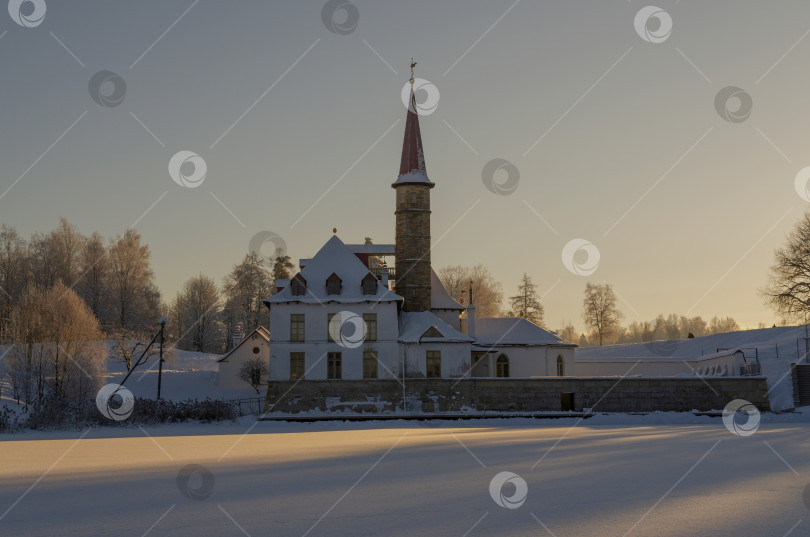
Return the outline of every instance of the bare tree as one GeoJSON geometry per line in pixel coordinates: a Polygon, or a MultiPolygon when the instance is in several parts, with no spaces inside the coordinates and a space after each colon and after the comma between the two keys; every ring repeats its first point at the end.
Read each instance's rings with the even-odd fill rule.
{"type": "Polygon", "coordinates": [[[60,282],[48,290],[29,286],[11,313],[11,335],[13,340],[6,363],[6,371],[17,398],[38,408],[48,401],[84,402],[91,398],[101,385],[104,353],[101,331],[98,322],[84,302],[70,289],[60,282]]]}
{"type": "Polygon", "coordinates": [[[585,296],[583,302],[584,311],[583,315],[586,325],[593,330],[598,339],[600,347],[619,327],[623,316],[616,306],[616,296],[611,285],[606,283],[600,285],[587,282],[585,290],[585,296]]]}
{"type": "Polygon", "coordinates": [[[709,323],[708,333],[713,334],[726,333],[739,330],[739,325],[733,318],[729,317],[723,318],[713,317],[709,323]]]}
{"type": "Polygon", "coordinates": [[[806,212],[787,236],[784,246],[776,250],[774,256],[774,263],[771,267],[768,283],[761,293],[767,304],[779,315],[786,320],[806,322],[810,316],[810,212],[806,212]]]}
{"type": "Polygon", "coordinates": [[[536,287],[528,274],[524,273],[519,284],[517,296],[510,297],[511,308],[514,313],[540,326],[543,326],[544,309],[537,294],[536,287]]]}
{"type": "MultiPolygon", "coordinates": [[[[256,253],[250,253],[245,255],[241,263],[234,266],[231,272],[226,276],[223,287],[223,292],[225,299],[226,330],[229,338],[233,330],[234,325],[238,322],[242,322],[247,333],[260,326],[269,324],[269,313],[262,301],[272,295],[275,290],[273,276],[267,269],[262,259],[256,253]]],[[[232,344],[229,339],[227,348],[232,344]]]]}
{"type": "Polygon", "coordinates": [[[239,379],[248,383],[255,389],[257,394],[260,393],[258,388],[262,383],[262,379],[268,374],[268,367],[264,360],[258,357],[246,360],[245,362],[241,367],[239,373],[239,379]]]}
{"type": "Polygon", "coordinates": [[[110,311],[109,282],[111,274],[111,265],[104,242],[103,238],[99,233],[95,232],[82,243],[79,257],[80,273],[76,288],[78,294],[83,298],[100,322],[112,322],[110,311]]]}
{"type": "Polygon", "coordinates": [[[177,335],[182,338],[177,342],[179,348],[201,352],[213,352],[218,341],[221,341],[222,326],[219,320],[220,294],[216,282],[211,278],[200,274],[187,280],[175,299],[172,308],[173,316],[176,318],[182,332],[177,335]]]}
{"type": "Polygon", "coordinates": [[[557,333],[558,337],[569,343],[576,343],[579,339],[579,335],[576,330],[572,322],[568,321],[557,333]]]}
{"type": "Polygon", "coordinates": [[[460,300],[462,296],[462,291],[467,291],[472,280],[473,296],[473,301],[476,308],[476,316],[483,318],[497,317],[501,315],[502,309],[503,294],[501,285],[483,264],[478,264],[472,267],[466,267],[459,265],[447,266],[440,269],[437,274],[448,293],[456,300],[460,300]]]}
{"type": "Polygon", "coordinates": [[[141,244],[141,235],[133,229],[128,229],[123,235],[118,237],[109,248],[111,279],[111,289],[113,297],[113,307],[118,325],[125,328],[131,328],[154,320],[159,304],[160,295],[154,283],[154,275],[151,268],[149,246],[141,244]]]}
{"type": "Polygon", "coordinates": [[[0,343],[7,340],[5,332],[8,325],[12,308],[25,287],[26,253],[26,243],[19,235],[16,230],[3,224],[0,228],[0,343]]]}

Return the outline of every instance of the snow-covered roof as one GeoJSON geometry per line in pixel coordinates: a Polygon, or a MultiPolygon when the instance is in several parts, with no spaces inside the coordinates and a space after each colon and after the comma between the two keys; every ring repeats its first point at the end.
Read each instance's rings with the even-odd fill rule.
{"type": "Polygon", "coordinates": [[[290,284],[276,294],[263,301],[268,307],[275,303],[296,302],[323,304],[328,302],[353,303],[372,301],[377,302],[403,301],[402,297],[389,290],[375,278],[377,286],[375,294],[371,295],[363,294],[361,281],[371,272],[358,257],[334,234],[298,274],[306,281],[306,294],[301,296],[293,296],[290,284]],[[342,281],[341,291],[340,295],[327,295],[326,281],[334,272],[342,281]]]}
{"type": "Polygon", "coordinates": [[[431,182],[424,170],[412,170],[408,172],[399,175],[397,179],[392,185],[393,186],[404,184],[411,184],[415,183],[433,186],[435,183],[431,182]]]}
{"type": "Polygon", "coordinates": [[[242,339],[243,340],[239,343],[217,360],[217,362],[221,362],[226,360],[228,356],[238,349],[246,342],[255,334],[261,337],[264,341],[269,342],[270,338],[270,333],[268,329],[262,326],[259,326],[242,339]]]}
{"type": "Polygon", "coordinates": [[[355,253],[360,254],[374,255],[378,256],[391,255],[395,254],[395,244],[346,244],[345,246],[355,253]]]}
{"type": "Polygon", "coordinates": [[[408,343],[429,342],[472,342],[474,339],[466,335],[455,329],[434,314],[428,311],[421,312],[402,312],[400,315],[400,332],[399,341],[408,343]],[[440,333],[442,337],[435,337],[425,336],[426,333],[432,332],[431,328],[440,333]]]}
{"type": "Polygon", "coordinates": [[[441,309],[462,310],[467,309],[460,304],[449,295],[435,271],[431,267],[431,309],[441,309]]]}
{"type": "Polygon", "coordinates": [[[521,345],[525,346],[538,345],[547,345],[576,347],[576,345],[565,341],[552,333],[523,318],[481,318],[475,320],[475,333],[476,345],[481,346],[521,345]]]}

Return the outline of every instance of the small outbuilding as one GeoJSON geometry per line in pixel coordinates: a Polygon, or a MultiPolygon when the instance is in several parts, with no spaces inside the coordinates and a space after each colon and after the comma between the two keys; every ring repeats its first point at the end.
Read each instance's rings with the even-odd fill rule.
{"type": "MultiPolygon", "coordinates": [[[[228,388],[243,388],[250,389],[250,385],[239,377],[240,370],[247,361],[254,358],[260,358],[265,364],[269,364],[269,351],[270,331],[263,326],[259,326],[240,341],[236,342],[233,348],[224,355],[217,361],[218,369],[217,386],[228,388]]],[[[261,379],[263,385],[267,380],[267,376],[261,379]]]]}

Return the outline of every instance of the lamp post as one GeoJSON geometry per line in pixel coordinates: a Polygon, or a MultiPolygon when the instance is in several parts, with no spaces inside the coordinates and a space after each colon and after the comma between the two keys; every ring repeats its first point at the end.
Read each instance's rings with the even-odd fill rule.
{"type": "Polygon", "coordinates": [[[163,316],[160,321],[160,329],[159,334],[160,338],[159,359],[159,373],[157,391],[157,400],[160,400],[161,396],[162,367],[164,360],[163,356],[164,348],[164,343],[165,339],[164,336],[165,326],[167,321],[167,317],[163,316]]]}

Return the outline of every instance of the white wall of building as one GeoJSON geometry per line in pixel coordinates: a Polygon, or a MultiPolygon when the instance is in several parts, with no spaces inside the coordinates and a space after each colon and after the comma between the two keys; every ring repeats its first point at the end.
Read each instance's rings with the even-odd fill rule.
{"type": "Polygon", "coordinates": [[[398,321],[396,303],[375,303],[350,304],[328,303],[323,305],[294,303],[283,303],[273,304],[271,311],[271,324],[273,328],[270,347],[270,380],[288,380],[290,376],[290,352],[305,352],[305,361],[306,379],[311,380],[327,379],[327,352],[340,352],[342,361],[342,379],[363,379],[363,351],[376,351],[379,355],[378,378],[391,378],[400,374],[398,347],[398,321]],[[339,342],[328,342],[328,314],[347,311],[356,314],[362,319],[363,313],[377,313],[377,341],[364,341],[357,347],[342,346],[339,342]],[[305,342],[290,342],[290,319],[292,314],[305,314],[305,342]]]}
{"type": "MultiPolygon", "coordinates": [[[[261,336],[254,332],[248,336],[247,340],[225,358],[225,360],[218,362],[217,386],[231,388],[244,388],[256,394],[249,384],[239,378],[239,372],[242,366],[247,360],[258,357],[262,359],[266,364],[269,363],[269,345],[261,336]],[[254,352],[254,349],[259,349],[258,353],[254,352]]],[[[267,381],[267,377],[263,377],[263,383],[267,381]]]]}
{"type": "Polygon", "coordinates": [[[509,361],[509,377],[522,378],[545,376],[557,376],[557,358],[562,356],[564,367],[564,376],[575,376],[574,349],[570,347],[560,347],[545,345],[535,346],[517,346],[496,348],[496,352],[485,354],[473,367],[472,375],[476,377],[496,377],[497,369],[496,365],[498,357],[505,355],[509,361]]]}
{"type": "Polygon", "coordinates": [[[406,365],[406,377],[413,378],[425,378],[427,370],[426,365],[427,351],[439,351],[441,358],[441,378],[455,378],[469,375],[471,354],[469,342],[457,343],[423,341],[422,343],[402,343],[400,349],[406,365]]]}

